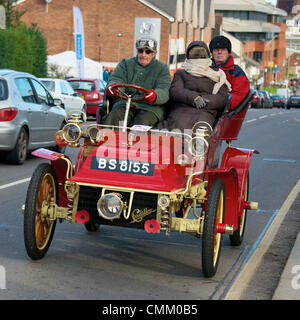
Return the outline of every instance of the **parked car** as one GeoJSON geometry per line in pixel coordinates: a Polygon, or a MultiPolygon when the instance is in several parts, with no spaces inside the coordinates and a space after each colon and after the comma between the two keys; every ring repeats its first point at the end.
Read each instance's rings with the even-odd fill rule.
{"type": "Polygon", "coordinates": [[[258,90],[253,91],[255,92],[252,98],[251,103],[251,108],[261,108],[262,106],[263,96],[260,94],[259,94],[258,90]]]}
{"type": "Polygon", "coordinates": [[[9,162],[16,164],[21,164],[25,161],[28,151],[38,148],[45,147],[56,147],[56,151],[65,151],[56,145],[54,138],[56,131],[63,127],[65,123],[66,111],[60,106],[62,102],[60,99],[54,99],[51,94],[36,77],[30,74],[6,69],[0,69],[0,151],[4,151],[9,162]]]}
{"type": "Polygon", "coordinates": [[[98,79],[76,78],[71,78],[67,80],[75,91],[83,95],[86,102],[86,110],[87,116],[91,115],[96,116],[97,111],[98,107],[103,106],[103,99],[106,86],[106,81],[98,79]]]}
{"type": "Polygon", "coordinates": [[[72,110],[78,110],[82,111],[86,113],[86,104],[84,99],[82,95],[74,91],[72,87],[68,81],[61,79],[43,78],[39,78],[39,79],[46,87],[52,94],[54,98],[58,98],[62,100],[62,106],[66,111],[67,113],[72,110]]]}
{"type": "Polygon", "coordinates": [[[273,105],[274,107],[285,108],[286,106],[286,98],[282,95],[275,94],[271,96],[272,102],[273,100],[273,105]]]}
{"type": "Polygon", "coordinates": [[[271,108],[273,107],[273,103],[269,93],[268,91],[259,91],[259,92],[262,96],[263,97],[262,104],[262,108],[271,108]]]}
{"type": "Polygon", "coordinates": [[[294,96],[290,96],[287,101],[287,109],[290,109],[291,107],[295,107],[299,108],[300,106],[300,96],[296,95],[292,95],[294,96]]]}

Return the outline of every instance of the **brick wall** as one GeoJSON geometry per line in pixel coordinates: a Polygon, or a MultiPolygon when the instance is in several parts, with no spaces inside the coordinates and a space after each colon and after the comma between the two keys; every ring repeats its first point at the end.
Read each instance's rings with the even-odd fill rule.
{"type": "Polygon", "coordinates": [[[44,0],[27,0],[17,5],[17,11],[27,10],[21,20],[25,22],[29,25],[33,23],[37,25],[47,40],[48,50],[48,54],[52,55],[69,50],[74,50],[73,21],[73,6],[78,6],[82,13],[84,25],[85,47],[85,56],[96,61],[102,61],[117,62],[118,58],[131,57],[133,53],[134,39],[134,29],[135,17],[140,17],[161,18],[161,29],[160,60],[167,63],[168,61],[168,49],[170,28],[170,24],[169,20],[146,6],[135,0],[128,0],[124,1],[114,0],[54,0],[48,4],[48,11],[44,0]],[[122,37],[118,39],[118,33],[122,33],[122,37]]]}

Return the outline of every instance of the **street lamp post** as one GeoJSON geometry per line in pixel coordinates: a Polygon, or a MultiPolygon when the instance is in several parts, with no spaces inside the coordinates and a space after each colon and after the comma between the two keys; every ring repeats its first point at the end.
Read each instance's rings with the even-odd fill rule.
{"type": "Polygon", "coordinates": [[[120,45],[121,37],[124,35],[121,33],[119,33],[117,34],[118,38],[118,59],[117,59],[119,63],[120,59],[120,45]]]}

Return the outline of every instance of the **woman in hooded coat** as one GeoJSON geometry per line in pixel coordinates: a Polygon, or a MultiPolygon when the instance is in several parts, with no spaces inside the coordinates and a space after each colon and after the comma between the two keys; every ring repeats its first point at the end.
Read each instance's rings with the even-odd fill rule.
{"type": "Polygon", "coordinates": [[[167,130],[179,129],[183,131],[185,129],[191,129],[196,122],[201,121],[207,121],[212,127],[219,111],[223,110],[226,104],[228,98],[227,91],[232,90],[224,72],[220,69],[211,66],[212,62],[210,58],[210,53],[205,43],[201,41],[193,41],[188,47],[186,51],[186,60],[184,64],[184,69],[176,71],[170,89],[170,111],[166,119],[162,121],[157,125],[158,129],[169,129],[167,130]]]}

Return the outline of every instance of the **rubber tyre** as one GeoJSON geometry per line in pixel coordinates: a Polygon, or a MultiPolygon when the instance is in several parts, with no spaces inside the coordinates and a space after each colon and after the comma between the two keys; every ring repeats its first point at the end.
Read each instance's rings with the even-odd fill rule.
{"type": "Polygon", "coordinates": [[[18,136],[16,144],[13,150],[9,151],[7,154],[7,161],[12,164],[16,164],[19,165],[23,164],[26,159],[28,150],[28,135],[27,131],[23,128],[22,128],[18,136]]]}
{"type": "MultiPolygon", "coordinates": [[[[247,210],[245,209],[242,214],[239,218],[238,223],[238,228],[234,231],[233,235],[230,235],[229,238],[232,246],[240,246],[243,240],[243,238],[245,230],[247,214],[247,210]]],[[[248,201],[249,186],[249,173],[247,177],[245,192],[244,195],[244,200],[247,201],[248,201]]]]}
{"type": "Polygon", "coordinates": [[[87,221],[89,222],[84,223],[84,225],[87,231],[90,232],[97,232],[99,230],[100,224],[95,222],[91,220],[87,221]]]}
{"type": "Polygon", "coordinates": [[[56,221],[51,221],[45,218],[44,223],[40,218],[40,208],[43,201],[49,202],[52,196],[57,204],[58,200],[58,195],[57,180],[55,172],[51,165],[46,163],[41,163],[35,170],[33,174],[27,191],[24,215],[24,240],[27,253],[30,258],[34,260],[38,260],[44,257],[48,250],[52,240],[56,224],[56,221]]]}
{"type": "Polygon", "coordinates": [[[205,277],[212,277],[216,274],[220,255],[221,247],[222,233],[215,233],[216,227],[216,223],[223,223],[224,219],[225,205],[225,187],[223,179],[214,179],[212,183],[209,191],[204,219],[203,233],[202,244],[202,271],[205,277]]]}

